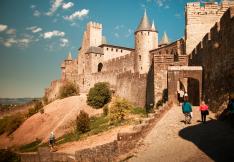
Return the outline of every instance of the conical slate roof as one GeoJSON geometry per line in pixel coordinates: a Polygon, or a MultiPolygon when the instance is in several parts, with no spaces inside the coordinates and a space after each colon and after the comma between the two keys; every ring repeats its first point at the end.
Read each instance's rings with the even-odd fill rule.
{"type": "Polygon", "coordinates": [[[139,31],[152,31],[151,27],[152,27],[147,15],[146,11],[145,9],[144,16],[142,18],[140,23],[137,29],[136,28],[136,32],[139,31]]]}
{"type": "Polygon", "coordinates": [[[166,32],[164,32],[163,36],[160,42],[160,45],[166,45],[170,43],[170,41],[166,32]]]}
{"type": "Polygon", "coordinates": [[[66,60],[71,61],[72,59],[72,57],[71,52],[69,52],[66,60]]]}

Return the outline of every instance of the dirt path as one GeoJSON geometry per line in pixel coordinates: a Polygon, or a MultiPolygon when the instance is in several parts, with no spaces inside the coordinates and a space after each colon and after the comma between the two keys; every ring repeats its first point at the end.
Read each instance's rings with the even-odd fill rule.
{"type": "Polygon", "coordinates": [[[132,162],[194,162],[227,161],[234,160],[234,155],[233,151],[234,145],[234,132],[227,123],[221,122],[214,119],[214,114],[210,113],[208,117],[208,121],[205,125],[198,121],[200,118],[200,113],[197,106],[193,108],[193,116],[192,124],[186,125],[182,122],[184,118],[180,107],[173,107],[157,124],[153,129],[146,137],[143,142],[142,147],[136,151],[136,155],[127,161],[132,162]]]}

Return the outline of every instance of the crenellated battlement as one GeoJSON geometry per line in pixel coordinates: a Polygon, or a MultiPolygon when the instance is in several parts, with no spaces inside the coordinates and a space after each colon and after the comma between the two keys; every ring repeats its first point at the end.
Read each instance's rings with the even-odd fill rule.
{"type": "Polygon", "coordinates": [[[102,24],[100,23],[90,21],[87,25],[87,27],[88,29],[92,27],[93,28],[102,29],[102,24]]]}

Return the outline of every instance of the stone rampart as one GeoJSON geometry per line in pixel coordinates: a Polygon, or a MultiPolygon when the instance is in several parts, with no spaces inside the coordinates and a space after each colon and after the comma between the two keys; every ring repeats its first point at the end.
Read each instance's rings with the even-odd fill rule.
{"type": "Polygon", "coordinates": [[[228,1],[223,1],[219,4],[216,2],[206,3],[202,5],[200,2],[193,2],[187,3],[185,11],[186,18],[185,23],[186,21],[186,30],[185,34],[186,46],[186,54],[190,54],[195,47],[207,32],[209,32],[210,28],[218,21],[223,14],[230,6],[234,6],[234,2],[228,1]]]}
{"type": "Polygon", "coordinates": [[[234,42],[234,7],[231,7],[222,17],[219,22],[217,22],[203,38],[201,42],[200,41],[194,50],[193,50],[189,60],[189,65],[196,66],[203,66],[203,96],[210,106],[211,109],[216,110],[226,102],[227,98],[227,92],[234,91],[234,42]]]}
{"type": "Polygon", "coordinates": [[[133,72],[134,68],[134,54],[132,51],[132,53],[122,56],[112,59],[109,60],[104,62],[103,65],[103,71],[120,71],[118,70],[125,71],[129,71],[129,70],[133,72]]]}
{"type": "Polygon", "coordinates": [[[147,75],[145,74],[133,73],[130,71],[128,71],[117,75],[116,88],[116,95],[120,96],[125,98],[136,105],[143,107],[145,106],[146,100],[146,89],[147,75]]]}

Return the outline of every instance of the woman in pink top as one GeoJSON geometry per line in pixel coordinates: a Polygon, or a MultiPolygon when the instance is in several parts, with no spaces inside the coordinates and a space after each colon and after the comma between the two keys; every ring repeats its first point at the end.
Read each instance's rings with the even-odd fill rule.
{"type": "Polygon", "coordinates": [[[201,118],[203,123],[207,122],[206,121],[206,115],[208,115],[208,106],[204,103],[206,102],[202,101],[200,107],[199,106],[201,113],[201,118]]]}

